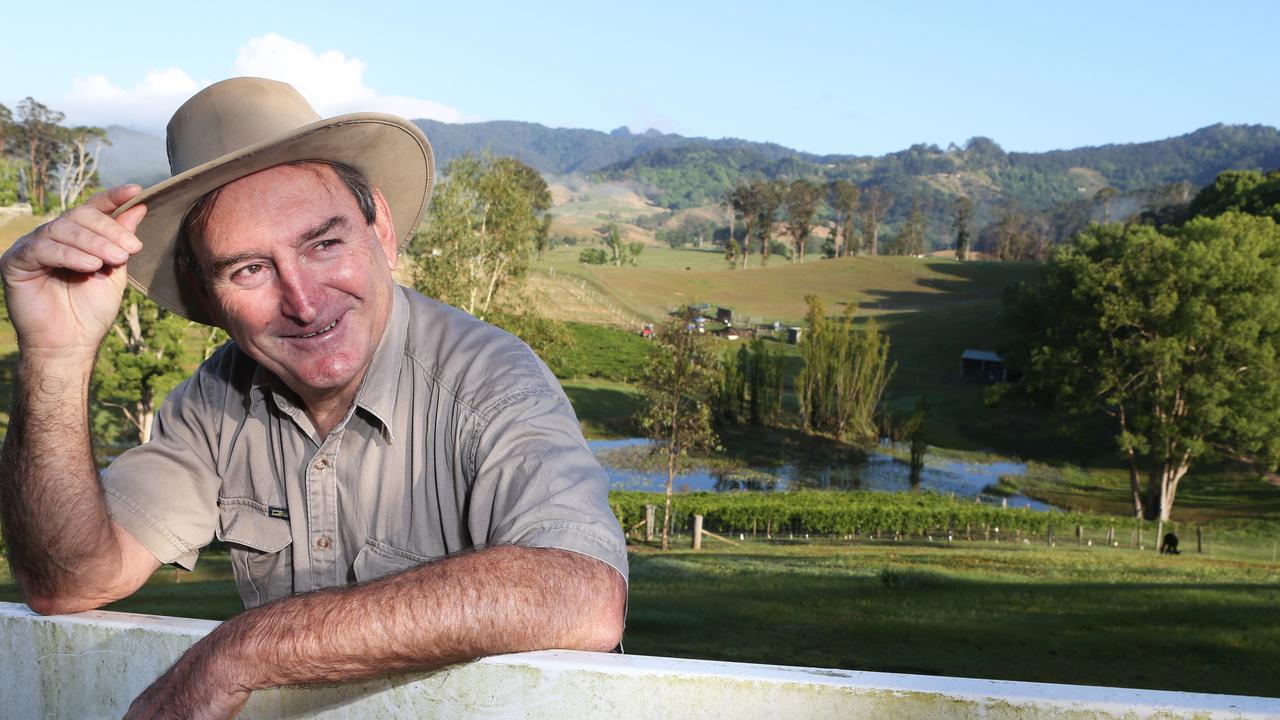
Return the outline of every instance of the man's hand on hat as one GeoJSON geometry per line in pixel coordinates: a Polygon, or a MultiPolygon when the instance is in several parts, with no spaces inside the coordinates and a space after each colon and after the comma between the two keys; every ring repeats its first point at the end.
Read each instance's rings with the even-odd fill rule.
{"type": "Polygon", "coordinates": [[[138,185],[123,185],[96,194],[83,205],[66,212],[18,240],[0,259],[0,270],[10,317],[17,331],[20,349],[28,358],[67,361],[91,360],[118,313],[127,278],[126,264],[130,256],[143,248],[134,233],[146,212],[146,205],[137,205],[114,219],[109,214],[142,191],[138,185]]]}

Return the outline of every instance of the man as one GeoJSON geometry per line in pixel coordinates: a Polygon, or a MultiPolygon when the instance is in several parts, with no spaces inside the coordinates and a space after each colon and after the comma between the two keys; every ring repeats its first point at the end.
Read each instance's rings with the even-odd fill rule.
{"type": "Polygon", "coordinates": [[[0,260],[8,307],[21,347],[9,433],[4,446],[0,503],[13,572],[31,607],[42,614],[88,610],[133,593],[162,562],[192,568],[200,548],[216,536],[228,546],[245,610],[198,643],[133,703],[130,716],[232,717],[256,688],[342,681],[439,666],[485,655],[545,648],[612,650],[620,640],[626,599],[626,554],[622,533],[607,504],[607,480],[587,449],[567,399],[543,364],[517,339],[394,283],[397,254],[425,212],[434,174],[430,145],[415,126],[397,117],[360,113],[322,121],[289,85],[242,77],[206,87],[177,111],[168,129],[172,178],[142,193],[136,186],[112,188],[18,241],[0,260]],[[99,480],[90,449],[86,401],[95,355],[121,304],[127,270],[130,281],[176,313],[226,329],[232,339],[165,400],[149,443],[124,453],[99,480]]]}

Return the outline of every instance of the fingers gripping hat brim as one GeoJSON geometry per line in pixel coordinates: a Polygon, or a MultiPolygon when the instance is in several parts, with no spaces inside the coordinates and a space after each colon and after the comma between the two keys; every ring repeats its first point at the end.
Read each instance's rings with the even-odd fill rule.
{"type": "Polygon", "coordinates": [[[291,162],[313,160],[343,163],[361,172],[386,198],[397,233],[399,246],[402,250],[415,232],[428,206],[434,181],[434,160],[431,147],[421,129],[400,117],[375,113],[360,113],[326,119],[302,127],[282,137],[272,139],[217,158],[150,187],[115,211],[116,216],[136,205],[145,204],[148,210],[136,233],[144,247],[128,261],[129,282],[166,309],[200,323],[213,324],[189,279],[179,276],[175,259],[175,249],[181,222],[193,204],[210,191],[267,168],[291,162]]]}

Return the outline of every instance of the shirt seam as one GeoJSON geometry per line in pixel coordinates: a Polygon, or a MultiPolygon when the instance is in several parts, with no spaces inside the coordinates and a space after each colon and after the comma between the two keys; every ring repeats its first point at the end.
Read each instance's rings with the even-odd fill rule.
{"type": "MultiPolygon", "coordinates": [[[[529,525],[528,529],[536,532],[554,531],[565,531],[590,541],[601,549],[606,550],[613,550],[617,549],[598,535],[583,529],[583,524],[570,521],[545,521],[529,525]]],[[[629,579],[625,573],[611,562],[584,552],[571,548],[553,547],[557,549],[582,554],[604,563],[620,574],[629,588],[629,579]]],[[[512,545],[523,546],[523,544],[513,542],[512,545]]]]}
{"type": "Polygon", "coordinates": [[[157,533],[174,546],[181,556],[191,552],[190,548],[175,535],[151,516],[149,512],[131,499],[114,488],[106,487],[104,491],[122,503],[134,513],[157,533]]]}
{"type": "Polygon", "coordinates": [[[503,410],[524,398],[536,395],[554,395],[554,391],[545,383],[540,386],[520,389],[511,392],[497,399],[490,404],[483,413],[478,413],[479,417],[483,422],[473,433],[467,452],[467,460],[473,477],[478,471],[478,453],[481,439],[491,426],[495,417],[503,410]]]}

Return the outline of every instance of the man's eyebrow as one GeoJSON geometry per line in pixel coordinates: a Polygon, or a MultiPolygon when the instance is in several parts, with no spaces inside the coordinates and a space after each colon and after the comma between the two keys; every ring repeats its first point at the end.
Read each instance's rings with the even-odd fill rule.
{"type": "MultiPolygon", "coordinates": [[[[212,274],[217,277],[228,268],[244,261],[265,256],[265,252],[258,250],[249,250],[229,256],[214,259],[211,264],[212,274]]],[[[299,237],[299,242],[308,242],[329,233],[339,227],[345,227],[349,224],[346,218],[342,216],[333,216],[327,220],[301,233],[299,237]]]]}
{"type": "Polygon", "coordinates": [[[302,233],[299,239],[303,242],[313,240],[324,235],[341,226],[347,226],[347,219],[342,216],[333,216],[324,222],[302,233]]]}
{"type": "Polygon", "coordinates": [[[263,257],[262,251],[245,251],[231,256],[227,256],[214,259],[211,264],[211,275],[215,277],[219,276],[228,268],[247,260],[263,257]]]}

